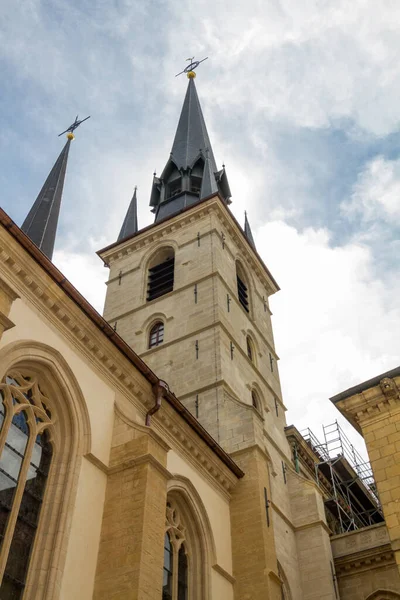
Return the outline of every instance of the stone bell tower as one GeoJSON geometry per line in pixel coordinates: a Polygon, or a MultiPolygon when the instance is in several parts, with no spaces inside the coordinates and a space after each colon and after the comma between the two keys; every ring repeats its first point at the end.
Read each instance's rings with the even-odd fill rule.
{"type": "MultiPolygon", "coordinates": [[[[150,202],[156,221],[150,226],[138,231],[135,192],[117,242],[100,251],[99,255],[110,269],[104,316],[153,370],[168,383],[171,390],[246,473],[231,501],[232,529],[237,599],[281,599],[282,577],[278,568],[278,560],[293,589],[301,589],[295,530],[286,524],[291,521],[289,479],[297,476],[292,468],[290,448],[285,435],[285,408],[282,400],[278,368],[278,357],[275,351],[268,298],[280,288],[257,252],[247,218],[243,229],[229,210],[231,193],[225,168],[217,167],[198,97],[193,72],[188,72],[189,82],[170,156],[160,177],[154,176],[150,202]]],[[[331,580],[329,563],[325,561],[317,572],[331,580]]],[[[327,593],[321,588],[320,599],[334,598],[334,590],[331,586],[327,593]]]]}

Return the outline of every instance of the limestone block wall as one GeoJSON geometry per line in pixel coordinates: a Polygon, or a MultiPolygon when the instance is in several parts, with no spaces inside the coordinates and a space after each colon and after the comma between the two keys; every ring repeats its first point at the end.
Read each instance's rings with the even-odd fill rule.
{"type": "Polygon", "coordinates": [[[333,561],[328,528],[326,524],[325,514],[322,496],[316,484],[306,479],[291,470],[288,474],[288,479],[297,550],[303,600],[333,600],[337,598],[337,591],[334,586],[333,575],[333,561]]]}
{"type": "Polygon", "coordinates": [[[400,421],[400,381],[399,368],[393,370],[338,395],[331,399],[335,404],[362,434],[365,440],[386,524],[391,545],[397,566],[400,574],[400,421]]]}
{"type": "Polygon", "coordinates": [[[275,546],[276,537],[272,516],[267,512],[264,488],[268,491],[266,496],[270,496],[268,469],[267,459],[257,446],[234,453],[235,459],[247,475],[238,484],[233,493],[231,503],[231,516],[233,563],[233,573],[236,579],[235,588],[235,600],[282,600],[281,583],[278,574],[277,560],[275,546]]]}
{"type": "Polygon", "coordinates": [[[382,523],[358,530],[338,535],[332,536],[331,541],[332,553],[334,558],[337,581],[341,600],[364,600],[372,594],[381,590],[390,591],[400,593],[400,579],[393,553],[391,549],[389,537],[386,525],[382,523]]]}
{"type": "Polygon", "coordinates": [[[246,407],[252,404],[251,390],[256,389],[260,400],[268,434],[287,454],[288,448],[283,429],[285,423],[278,371],[278,357],[275,353],[268,299],[272,289],[268,277],[256,272],[250,263],[248,243],[240,232],[225,222],[217,201],[206,206],[193,208],[190,215],[179,215],[167,222],[148,229],[117,249],[103,254],[110,264],[110,275],[104,314],[111,324],[116,323],[118,333],[137,351],[157,374],[168,382],[170,388],[224,447],[236,450],[248,439],[251,444],[257,436],[256,432],[237,432],[237,421],[244,418],[243,425],[247,422],[246,407]],[[175,250],[175,278],[173,291],[150,302],[146,302],[147,275],[147,262],[157,249],[170,245],[175,250]],[[250,314],[246,313],[237,298],[236,263],[239,259],[249,290],[250,314]],[[165,327],[163,344],[156,348],[148,349],[149,329],[156,318],[162,318],[165,327]],[[251,336],[254,347],[254,364],[247,356],[246,335],[251,336]],[[238,417],[239,405],[232,405],[232,400],[237,400],[244,408],[242,417],[238,417]],[[234,431],[230,441],[224,438],[226,430],[228,436],[234,431]],[[225,409],[232,406],[232,414],[225,409]]]}

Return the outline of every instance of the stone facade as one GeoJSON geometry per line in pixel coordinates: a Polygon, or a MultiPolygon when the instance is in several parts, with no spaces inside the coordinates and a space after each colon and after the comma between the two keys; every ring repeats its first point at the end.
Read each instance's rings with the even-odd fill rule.
{"type": "Polygon", "coordinates": [[[246,239],[233,217],[219,197],[215,196],[168,220],[150,227],[127,240],[101,251],[100,256],[111,269],[104,312],[106,318],[151,367],[165,379],[187,408],[244,470],[248,476],[236,487],[231,503],[233,562],[237,598],[265,598],[268,589],[270,598],[280,598],[283,576],[293,598],[335,598],[331,574],[332,559],[321,493],[312,485],[313,494],[320,509],[310,513],[306,504],[292,503],[289,480],[294,472],[291,451],[284,430],[286,423],[279,378],[278,359],[274,345],[268,297],[279,289],[274,279],[246,239]],[[173,250],[175,259],[173,291],[147,302],[148,265],[165,247],[173,250]],[[149,348],[149,331],[157,320],[164,322],[164,342],[155,348],[149,348]],[[238,300],[237,281],[238,272],[248,287],[248,313],[238,300]],[[316,582],[300,571],[309,572],[317,549],[320,566],[316,582]],[[248,556],[242,552],[249,543],[253,550],[248,556]],[[248,337],[252,348],[251,359],[248,353],[248,337]],[[255,392],[259,406],[252,405],[255,392]],[[268,505],[268,521],[266,515],[266,501],[268,505]],[[299,515],[299,507],[306,509],[299,515]]]}
{"type": "Polygon", "coordinates": [[[394,554],[395,562],[400,573],[400,367],[392,371],[357,386],[335,396],[332,400],[339,409],[360,432],[363,436],[366,444],[384,514],[391,547],[394,554]]]}
{"type": "MultiPolygon", "coordinates": [[[[387,524],[332,537],[324,509],[325,483],[314,478],[312,468],[318,458],[294,428],[287,429],[267,298],[279,288],[218,195],[101,252],[101,257],[111,266],[104,321],[16,226],[0,210],[0,385],[3,399],[16,384],[11,375],[17,370],[32,384],[37,381],[48,408],[26,404],[25,412],[42,410],[42,418],[30,424],[40,429],[51,420],[52,461],[25,581],[14,583],[23,585],[23,600],[161,600],[166,568],[164,546],[167,533],[175,566],[171,566],[172,595],[176,599],[180,579],[176,566],[182,548],[187,559],[186,600],[275,600],[392,599],[400,596],[398,491],[399,373],[384,377],[361,391],[338,398],[337,405],[366,438],[387,524]],[[173,249],[175,257],[174,289],[156,300],[146,301],[148,266],[153,255],[167,246],[173,249]],[[164,323],[164,343],[148,349],[149,332],[156,319],[164,323]],[[247,285],[249,297],[248,313],[238,300],[237,273],[247,285]],[[303,463],[293,460],[290,435],[300,442],[303,463]]],[[[19,508],[13,498],[0,555],[0,575],[5,581],[19,508]]],[[[0,434],[0,451],[4,446],[10,419],[7,413],[0,434]]],[[[22,497],[23,485],[19,485],[14,498],[22,497]]],[[[30,466],[26,460],[22,472],[28,474],[30,466]]]]}

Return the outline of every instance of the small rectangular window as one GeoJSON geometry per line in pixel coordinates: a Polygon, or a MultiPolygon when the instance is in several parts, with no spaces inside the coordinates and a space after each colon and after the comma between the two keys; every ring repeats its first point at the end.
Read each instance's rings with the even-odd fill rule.
{"type": "Polygon", "coordinates": [[[191,192],[198,194],[200,194],[201,188],[201,181],[202,181],[200,177],[192,176],[191,175],[190,182],[191,186],[190,187],[191,192]]]}
{"type": "Polygon", "coordinates": [[[149,301],[159,297],[173,290],[174,280],[174,256],[164,262],[150,269],[149,270],[147,301],[149,301]]]}
{"type": "Polygon", "coordinates": [[[238,297],[241,304],[246,311],[247,312],[249,312],[249,304],[247,287],[244,283],[240,278],[238,275],[237,277],[238,297]]]}
{"type": "Polygon", "coordinates": [[[177,178],[179,179],[174,180],[168,184],[168,198],[171,198],[175,196],[180,193],[181,193],[182,189],[181,182],[181,178],[177,178]]]}

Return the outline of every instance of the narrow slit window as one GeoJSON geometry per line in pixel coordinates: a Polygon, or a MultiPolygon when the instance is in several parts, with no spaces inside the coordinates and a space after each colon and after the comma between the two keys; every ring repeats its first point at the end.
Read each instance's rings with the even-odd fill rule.
{"type": "Polygon", "coordinates": [[[248,289],[247,287],[241,278],[237,274],[237,280],[238,296],[240,304],[241,304],[246,311],[247,312],[249,312],[249,306],[248,289]]]}
{"type": "Polygon", "coordinates": [[[250,360],[254,363],[254,347],[252,341],[249,336],[247,336],[246,341],[247,351],[247,355],[250,360]]]}
{"type": "Polygon", "coordinates": [[[253,390],[251,395],[252,397],[252,403],[253,407],[260,411],[260,403],[256,392],[253,390]]]}

